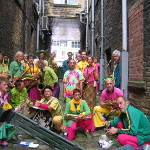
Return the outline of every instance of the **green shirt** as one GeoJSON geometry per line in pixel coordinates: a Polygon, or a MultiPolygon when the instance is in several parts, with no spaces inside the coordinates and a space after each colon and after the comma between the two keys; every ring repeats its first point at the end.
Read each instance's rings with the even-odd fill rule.
{"type": "Polygon", "coordinates": [[[120,113],[122,114],[117,118],[114,120],[110,122],[111,126],[116,126],[118,122],[122,121],[124,126],[124,128],[122,129],[118,129],[118,133],[121,134],[127,134],[136,136],[138,139],[138,143],[139,145],[143,144],[148,141],[150,140],[150,123],[148,119],[145,114],[141,111],[130,105],[128,105],[124,113],[120,113]]]}
{"type": "MultiPolygon", "coordinates": [[[[71,111],[70,109],[71,105],[71,101],[66,104],[66,106],[64,115],[67,114],[71,114],[78,115],[83,112],[85,112],[86,115],[90,114],[91,112],[89,107],[85,100],[82,100],[80,107],[80,111],[79,112],[75,111],[71,111]]],[[[67,125],[67,123],[69,120],[68,119],[64,119],[63,121],[63,125],[67,125]]]]}
{"type": "Polygon", "coordinates": [[[62,111],[61,106],[57,98],[53,97],[49,100],[44,99],[46,98],[41,99],[40,103],[46,104],[53,108],[51,112],[52,116],[52,117],[57,116],[62,116],[62,111]]]}
{"type": "Polygon", "coordinates": [[[48,67],[44,67],[43,72],[44,70],[44,84],[52,86],[51,85],[58,82],[58,78],[56,74],[52,68],[48,67]]]}
{"type": "Polygon", "coordinates": [[[16,88],[15,86],[13,89],[11,89],[10,93],[11,103],[14,108],[16,108],[18,106],[24,101],[28,100],[28,98],[27,89],[25,88],[24,87],[20,93],[16,88]]]}
{"type": "Polygon", "coordinates": [[[0,74],[4,73],[8,73],[8,65],[4,64],[1,64],[0,67],[0,74]]]}
{"type": "MultiPolygon", "coordinates": [[[[14,77],[18,77],[24,73],[25,72],[25,68],[23,64],[21,62],[17,61],[13,61],[13,63],[12,61],[9,68],[9,72],[11,75],[11,76],[10,80],[11,82],[14,77]]],[[[30,74],[26,74],[23,76],[27,77],[31,77],[32,75],[30,74]]]]}

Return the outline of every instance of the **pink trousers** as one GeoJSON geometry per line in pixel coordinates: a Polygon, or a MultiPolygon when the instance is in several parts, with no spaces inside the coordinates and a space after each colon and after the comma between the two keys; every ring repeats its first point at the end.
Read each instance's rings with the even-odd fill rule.
{"type": "MultiPolygon", "coordinates": [[[[131,145],[136,149],[140,146],[142,145],[138,145],[138,141],[137,137],[132,135],[126,134],[119,134],[117,138],[118,138],[118,140],[121,145],[125,145],[130,144],[131,145]]],[[[123,128],[123,124],[124,123],[120,122],[117,124],[117,128],[123,128]]],[[[148,144],[149,143],[150,144],[149,142],[147,142],[143,144],[148,144]]]]}
{"type": "MultiPolygon", "coordinates": [[[[77,127],[80,127],[84,130],[88,130],[92,132],[94,132],[94,123],[93,118],[85,120],[84,119],[80,119],[76,122],[73,123],[71,127],[67,128],[67,132],[68,136],[67,138],[70,142],[71,141],[75,138],[76,134],[77,127]]],[[[91,115],[87,115],[88,117],[93,117],[91,115]]]]}

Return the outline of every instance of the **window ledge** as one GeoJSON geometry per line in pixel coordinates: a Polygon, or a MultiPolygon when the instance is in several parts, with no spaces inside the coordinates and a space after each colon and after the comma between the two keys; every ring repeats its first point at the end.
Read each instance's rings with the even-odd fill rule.
{"type": "Polygon", "coordinates": [[[77,8],[81,8],[81,6],[80,5],[76,5],[64,4],[55,4],[52,6],[57,7],[66,7],[77,8]]]}
{"type": "Polygon", "coordinates": [[[128,83],[128,87],[132,87],[136,88],[145,89],[146,91],[146,82],[144,81],[129,81],[128,83]]]}

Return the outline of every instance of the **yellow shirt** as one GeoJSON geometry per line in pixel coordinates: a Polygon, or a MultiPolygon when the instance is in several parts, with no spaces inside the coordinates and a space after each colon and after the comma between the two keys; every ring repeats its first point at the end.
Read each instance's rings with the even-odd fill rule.
{"type": "Polygon", "coordinates": [[[79,61],[81,62],[77,63],[76,69],[80,70],[83,74],[84,71],[84,69],[88,64],[88,62],[86,61],[79,61]]]}
{"type": "Polygon", "coordinates": [[[27,71],[28,69],[27,74],[32,74],[30,75],[36,74],[40,72],[39,68],[34,64],[34,66],[31,66],[30,70],[28,65],[25,66],[25,68],[27,71]]]}

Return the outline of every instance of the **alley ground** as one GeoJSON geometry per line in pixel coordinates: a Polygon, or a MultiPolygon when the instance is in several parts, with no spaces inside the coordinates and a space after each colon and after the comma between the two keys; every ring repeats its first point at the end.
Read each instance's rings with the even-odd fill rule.
{"type": "MultiPolygon", "coordinates": [[[[16,133],[18,134],[20,138],[16,141],[15,141],[16,143],[12,142],[14,143],[9,142],[9,146],[5,148],[1,148],[0,146],[0,149],[7,150],[31,150],[31,148],[29,148],[26,146],[24,146],[20,145],[20,142],[23,141],[29,142],[33,142],[40,145],[39,146],[37,149],[38,150],[53,150],[53,149],[41,142],[35,139],[34,139],[30,136],[23,132],[23,131],[20,130],[16,133]]],[[[98,143],[98,140],[100,136],[92,136],[92,138],[88,138],[83,135],[79,130],[77,133],[76,139],[71,142],[73,142],[81,147],[85,148],[87,150],[102,150],[102,147],[101,149],[98,143]]],[[[111,140],[113,140],[114,144],[113,146],[109,148],[109,150],[113,150],[113,149],[118,147],[121,145],[117,142],[116,138],[112,137],[113,136],[109,136],[107,137],[111,140]]],[[[59,98],[61,105],[62,103],[63,110],[65,105],[64,102],[62,95],[62,82],[60,82],[61,89],[60,96],[60,100],[59,98]]],[[[97,133],[102,134],[100,135],[105,134],[106,134],[104,130],[100,130],[95,133],[97,133]]],[[[99,102],[99,96],[97,96],[97,105],[99,102]]]]}

